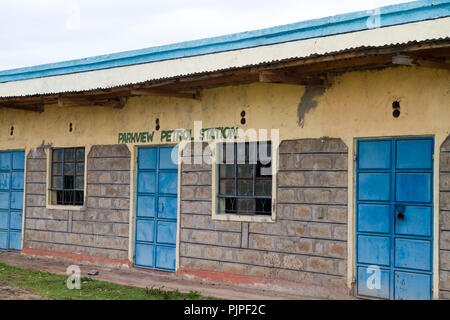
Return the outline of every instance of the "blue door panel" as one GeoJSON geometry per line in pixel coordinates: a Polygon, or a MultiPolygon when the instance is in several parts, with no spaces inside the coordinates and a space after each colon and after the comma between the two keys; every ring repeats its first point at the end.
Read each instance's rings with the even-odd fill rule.
{"type": "Polygon", "coordinates": [[[358,176],[358,200],[363,201],[389,201],[390,197],[391,173],[360,173],[358,176]]]}
{"type": "Polygon", "coordinates": [[[413,202],[418,203],[431,202],[432,173],[398,173],[396,176],[396,201],[403,202],[413,202]]]}
{"type": "Polygon", "coordinates": [[[156,267],[160,269],[164,269],[173,270],[175,269],[175,256],[176,252],[175,247],[157,246],[156,253],[157,258],[156,261],[156,267]]]}
{"type": "Polygon", "coordinates": [[[8,229],[8,222],[9,212],[7,211],[0,211],[0,229],[8,229]]]}
{"type": "Polygon", "coordinates": [[[432,232],[432,207],[410,206],[404,206],[404,216],[401,220],[396,213],[395,218],[396,219],[395,226],[395,233],[399,235],[418,236],[431,236],[432,232]]]}
{"type": "Polygon", "coordinates": [[[154,211],[155,213],[155,200],[154,196],[142,196],[144,195],[137,197],[137,216],[142,217],[153,217],[155,216],[154,211]]]}
{"type": "Polygon", "coordinates": [[[12,157],[13,157],[12,162],[12,166],[13,170],[24,170],[25,159],[25,155],[24,151],[15,151],[17,152],[13,152],[12,157]]]}
{"type": "Polygon", "coordinates": [[[11,153],[9,152],[0,152],[0,170],[4,170],[8,171],[11,170],[11,153]]]}
{"type": "Polygon", "coordinates": [[[23,192],[16,191],[12,191],[11,194],[11,199],[10,208],[13,209],[18,210],[22,210],[23,208],[23,192]]]}
{"type": "Polygon", "coordinates": [[[395,299],[400,300],[427,300],[431,299],[432,285],[432,279],[431,275],[403,272],[397,271],[395,274],[395,299]]]}
{"type": "Polygon", "coordinates": [[[175,197],[165,197],[161,196],[160,198],[159,196],[158,216],[159,218],[172,219],[176,219],[177,217],[177,198],[175,197]]]}
{"type": "Polygon", "coordinates": [[[25,157],[24,151],[0,151],[0,249],[5,250],[21,250],[21,244],[22,216],[23,204],[24,174],[25,157]]]}
{"type": "Polygon", "coordinates": [[[6,172],[2,173],[0,173],[0,190],[9,190],[10,186],[10,173],[6,172]]]}
{"type": "Polygon", "coordinates": [[[0,249],[7,250],[8,248],[8,231],[1,231],[0,229],[0,249]]]}
{"type": "Polygon", "coordinates": [[[7,192],[0,192],[0,209],[9,209],[9,201],[10,195],[9,191],[7,192]]]}
{"type": "Polygon", "coordinates": [[[160,221],[158,222],[157,231],[157,242],[160,243],[174,244],[176,243],[176,239],[177,223],[172,221],[160,221]]]}
{"type": "Polygon", "coordinates": [[[21,250],[21,232],[17,231],[11,231],[10,234],[10,243],[9,245],[11,249],[17,250],[21,250]]]}
{"type": "Polygon", "coordinates": [[[178,174],[173,172],[161,172],[159,175],[159,183],[160,189],[159,187],[159,192],[163,194],[177,194],[177,188],[178,174]]]}
{"type": "Polygon", "coordinates": [[[395,241],[395,266],[398,267],[412,269],[417,269],[425,271],[431,271],[432,266],[430,257],[432,248],[430,240],[423,240],[405,239],[397,238],[395,241]]]}
{"type": "Polygon", "coordinates": [[[397,154],[396,165],[397,169],[432,169],[433,160],[429,153],[432,153],[433,145],[433,141],[429,139],[423,140],[416,140],[398,140],[396,143],[397,150],[397,154]]]}
{"type": "Polygon", "coordinates": [[[135,264],[142,267],[170,271],[175,271],[176,253],[178,193],[178,148],[165,147],[142,147],[138,149],[137,188],[136,215],[136,235],[135,264]]]}
{"type": "Polygon", "coordinates": [[[178,167],[177,158],[178,160],[178,147],[172,147],[168,148],[162,147],[160,149],[160,169],[175,169],[175,171],[178,167]]]}
{"type": "Polygon", "coordinates": [[[389,169],[391,166],[391,141],[389,140],[387,141],[364,141],[359,143],[359,159],[358,163],[359,169],[389,169]]]}
{"type": "Polygon", "coordinates": [[[10,229],[21,230],[22,228],[22,211],[11,211],[10,214],[10,229]]]}
{"type": "Polygon", "coordinates": [[[388,233],[390,232],[390,205],[372,204],[359,204],[358,207],[358,232],[388,233]]]}
{"type": "Polygon", "coordinates": [[[153,263],[154,257],[153,259],[154,246],[150,244],[146,244],[136,243],[135,246],[135,264],[140,266],[144,266],[153,267],[153,263]]]}
{"type": "Polygon", "coordinates": [[[156,170],[157,164],[157,149],[151,148],[139,148],[138,151],[138,165],[139,169],[144,170],[142,169],[151,170],[156,170]]]}
{"type": "Polygon", "coordinates": [[[156,173],[154,172],[139,172],[138,175],[138,193],[155,193],[156,189],[156,173]]]}
{"type": "Polygon", "coordinates": [[[389,237],[358,235],[358,245],[357,249],[358,255],[358,263],[389,266],[390,264],[390,241],[389,237]]]}
{"type": "Polygon", "coordinates": [[[356,170],[356,266],[357,294],[361,296],[389,299],[428,299],[432,298],[433,238],[433,162],[434,138],[386,138],[384,139],[362,139],[357,141],[356,170]],[[377,280],[381,287],[375,289],[370,283],[374,268],[379,271],[377,280]]]}
{"type": "Polygon", "coordinates": [[[11,183],[11,188],[14,189],[18,189],[23,190],[24,186],[24,172],[12,172],[11,183]]]}
{"type": "Polygon", "coordinates": [[[139,241],[153,242],[154,240],[154,221],[152,220],[138,220],[136,226],[136,240],[139,241]]]}
{"type": "Polygon", "coordinates": [[[365,267],[359,267],[357,270],[357,285],[358,295],[364,296],[373,297],[384,299],[389,299],[390,297],[389,285],[390,279],[390,271],[382,269],[377,269],[373,267],[369,268],[365,267]]]}

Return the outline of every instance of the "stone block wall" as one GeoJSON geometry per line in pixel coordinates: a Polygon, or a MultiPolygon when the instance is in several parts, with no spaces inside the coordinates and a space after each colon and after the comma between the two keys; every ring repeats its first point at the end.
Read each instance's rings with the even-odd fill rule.
{"type": "Polygon", "coordinates": [[[439,295],[441,299],[450,299],[450,135],[440,147],[440,170],[439,175],[440,219],[439,223],[440,227],[440,239],[439,262],[440,284],[439,283],[440,290],[439,295]]]}
{"type": "MultiPolygon", "coordinates": [[[[262,277],[313,284],[318,286],[346,288],[347,256],[347,148],[340,139],[304,139],[282,142],[279,149],[279,170],[277,178],[276,222],[269,223],[212,220],[211,209],[212,190],[211,165],[205,163],[193,164],[194,158],[183,151],[181,181],[181,221],[180,266],[192,269],[227,272],[236,274],[262,277]]],[[[205,143],[202,148],[208,149],[205,143]]]]}
{"type": "Polygon", "coordinates": [[[130,153],[126,145],[105,145],[103,146],[93,146],[88,154],[87,167],[87,186],[84,209],[78,210],[72,210],[50,209],[46,208],[47,170],[47,161],[43,148],[32,149],[27,157],[26,192],[26,203],[24,233],[24,248],[62,252],[111,259],[128,260],[130,189],[130,153]]]}

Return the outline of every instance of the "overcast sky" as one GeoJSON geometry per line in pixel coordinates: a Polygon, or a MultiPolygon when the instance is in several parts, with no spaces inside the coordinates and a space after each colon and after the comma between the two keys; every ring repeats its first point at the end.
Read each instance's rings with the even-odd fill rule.
{"type": "Polygon", "coordinates": [[[148,47],[263,28],[360,10],[369,10],[374,8],[409,1],[399,0],[211,0],[121,0],[0,0],[0,70],[41,64],[148,47]]]}

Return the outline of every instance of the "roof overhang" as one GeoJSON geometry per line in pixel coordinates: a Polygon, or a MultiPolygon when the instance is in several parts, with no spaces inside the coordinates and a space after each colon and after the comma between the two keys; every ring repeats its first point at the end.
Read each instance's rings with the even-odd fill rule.
{"type": "Polygon", "coordinates": [[[15,106],[19,109],[32,107],[39,111],[42,103],[57,103],[61,105],[92,105],[92,101],[86,101],[82,99],[96,99],[99,105],[123,106],[123,102],[120,98],[136,95],[162,95],[198,99],[198,90],[207,87],[237,83],[256,82],[290,83],[302,85],[324,85],[326,73],[362,68],[373,68],[397,65],[412,65],[444,69],[448,70],[450,17],[434,19],[313,38],[200,55],[103,69],[0,83],[0,106],[15,106]],[[72,102],[64,101],[63,97],[72,98],[72,102]]]}

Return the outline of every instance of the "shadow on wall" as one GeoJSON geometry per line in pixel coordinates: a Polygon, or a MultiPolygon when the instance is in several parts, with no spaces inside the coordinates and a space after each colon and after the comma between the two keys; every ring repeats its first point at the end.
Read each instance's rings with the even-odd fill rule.
{"type": "Polygon", "coordinates": [[[303,128],[304,124],[304,118],[306,114],[312,109],[316,107],[318,102],[316,99],[316,97],[322,96],[327,88],[328,87],[316,86],[307,86],[304,94],[301,98],[297,111],[298,115],[298,125],[303,128]]]}

